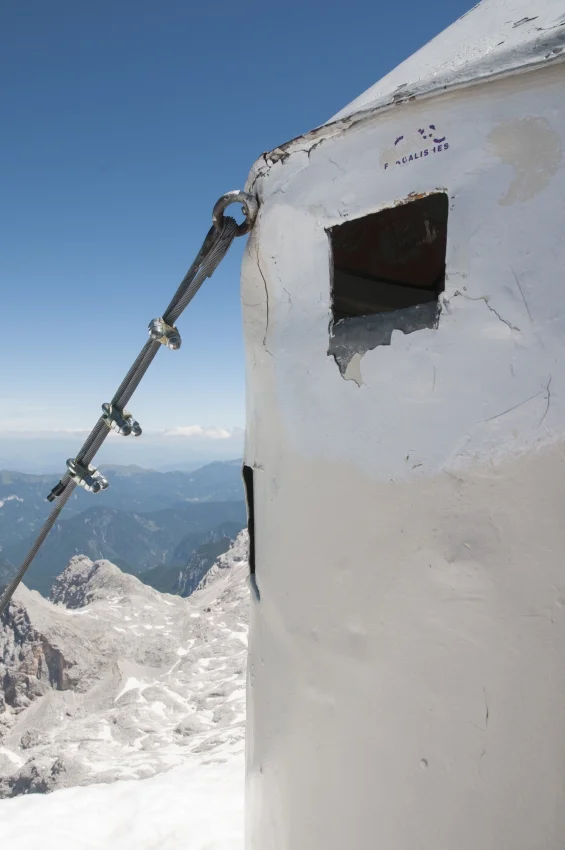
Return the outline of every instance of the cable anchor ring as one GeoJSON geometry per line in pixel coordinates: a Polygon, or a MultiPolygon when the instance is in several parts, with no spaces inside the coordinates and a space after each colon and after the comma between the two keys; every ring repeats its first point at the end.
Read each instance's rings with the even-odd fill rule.
{"type": "Polygon", "coordinates": [[[217,231],[222,231],[224,223],[224,212],[229,205],[236,203],[241,204],[245,219],[242,223],[238,225],[237,236],[242,236],[249,232],[252,228],[256,219],[259,207],[258,200],[253,196],[243,191],[235,190],[227,193],[220,197],[213,209],[212,218],[213,224],[217,231]]]}

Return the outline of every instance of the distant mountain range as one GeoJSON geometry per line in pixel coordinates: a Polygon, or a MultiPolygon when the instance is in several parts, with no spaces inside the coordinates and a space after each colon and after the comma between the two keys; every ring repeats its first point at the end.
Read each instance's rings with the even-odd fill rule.
{"type": "Polygon", "coordinates": [[[145,583],[164,593],[169,593],[186,597],[191,595],[218,557],[226,552],[239,531],[238,523],[228,523],[223,524],[209,533],[207,542],[194,548],[194,543],[199,533],[188,535],[177,548],[177,552],[173,558],[174,563],[183,563],[184,567],[173,566],[167,567],[159,566],[137,576],[145,583]],[[186,552],[184,556],[179,556],[179,550],[186,552]]]}
{"type": "MultiPolygon", "coordinates": [[[[161,473],[136,467],[106,467],[102,469],[112,485],[96,497],[77,488],[66,508],[26,575],[26,585],[47,596],[54,580],[73,555],[83,554],[94,560],[105,558],[160,590],[185,596],[192,592],[216,557],[227,549],[230,542],[247,523],[239,461],[212,463],[191,472],[178,471],[161,473]]],[[[21,563],[50,509],[45,497],[55,482],[51,476],[0,471],[0,582],[5,581],[21,563]]]]}

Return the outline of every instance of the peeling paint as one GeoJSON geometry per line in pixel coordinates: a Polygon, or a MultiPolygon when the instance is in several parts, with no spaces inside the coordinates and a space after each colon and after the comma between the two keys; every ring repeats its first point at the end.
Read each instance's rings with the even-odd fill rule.
{"type": "Polygon", "coordinates": [[[558,3],[545,1],[535,17],[519,16],[525,5],[523,0],[506,0],[505,3],[481,2],[449,28],[449,36],[443,33],[324,124],[303,135],[294,138],[261,157],[253,168],[246,186],[246,191],[254,191],[258,180],[269,172],[272,165],[285,160],[291,155],[306,151],[323,140],[339,137],[348,129],[370,121],[387,110],[396,109],[410,101],[424,99],[482,83],[487,80],[525,72],[531,69],[561,61],[565,59],[565,35],[562,17],[554,18],[558,3]],[[484,33],[474,39],[469,37],[469,23],[472,19],[477,33],[484,33]]]}
{"type": "Polygon", "coordinates": [[[437,302],[433,301],[403,309],[379,313],[374,315],[343,319],[335,323],[331,331],[328,355],[333,356],[345,380],[356,380],[357,366],[365,353],[379,346],[390,346],[393,332],[399,331],[406,335],[422,329],[437,329],[441,308],[437,302]],[[351,367],[351,362],[354,357],[358,358],[355,365],[351,367]]]}
{"type": "Polygon", "coordinates": [[[513,28],[515,28],[523,25],[532,21],[537,20],[537,16],[533,16],[535,17],[524,17],[518,21],[517,21],[513,24],[513,28]]]}
{"type": "MultiPolygon", "coordinates": [[[[399,465],[400,449],[410,431],[410,405],[396,397],[400,385],[403,399],[418,398],[418,458],[426,475],[436,474],[447,464],[464,466],[476,455],[495,458],[508,451],[521,451],[552,434],[560,412],[559,352],[565,293],[558,283],[565,247],[561,232],[563,216],[563,163],[543,192],[537,192],[527,204],[497,205],[514,178],[514,170],[493,153],[489,135],[500,127],[519,127],[524,116],[533,116],[565,142],[565,125],[560,105],[564,97],[561,67],[554,66],[528,75],[490,83],[450,98],[436,98],[433,108],[437,128],[449,130],[454,156],[436,158],[423,169],[398,169],[384,179],[378,168],[378,156],[387,140],[398,138],[408,125],[402,112],[328,140],[312,154],[310,168],[306,152],[280,163],[262,180],[262,212],[244,274],[244,317],[247,339],[252,341],[248,362],[253,382],[262,388],[260,396],[249,398],[248,417],[261,432],[267,393],[284,395],[283,411],[304,452],[331,452],[343,432],[352,434],[345,450],[353,463],[367,464],[362,419],[375,422],[388,445],[372,446],[370,462],[376,475],[405,476],[410,472],[399,465]],[[405,327],[406,314],[383,313],[374,317],[333,321],[333,276],[327,233],[347,216],[349,221],[396,207],[400,200],[418,201],[444,187],[450,203],[447,237],[446,279],[437,329],[428,315],[416,328],[405,327]],[[551,405],[540,429],[546,393],[501,418],[485,421],[540,391],[552,372],[551,405]],[[324,428],[311,428],[313,411],[325,409],[324,428]],[[393,408],[398,411],[392,431],[388,419],[393,408]],[[260,240],[259,267],[255,255],[256,240],[260,240]],[[369,418],[360,407],[373,404],[369,418]],[[276,193],[281,185],[289,186],[284,196],[276,193]],[[345,172],[338,171],[330,160],[340,163],[345,172]],[[363,390],[353,392],[361,377],[363,390]]],[[[403,107],[412,120],[429,115],[428,103],[403,107]]]]}
{"type": "Polygon", "coordinates": [[[360,388],[363,384],[361,372],[361,362],[363,354],[358,352],[356,352],[351,358],[342,374],[344,379],[354,381],[360,388]]]}

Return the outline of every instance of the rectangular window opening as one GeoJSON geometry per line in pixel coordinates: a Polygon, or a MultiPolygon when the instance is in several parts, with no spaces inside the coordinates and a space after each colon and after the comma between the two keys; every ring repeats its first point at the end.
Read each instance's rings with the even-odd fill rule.
{"type": "Polygon", "coordinates": [[[439,296],[444,289],[448,210],[449,206],[447,193],[439,192],[421,197],[355,220],[348,221],[329,230],[333,260],[332,308],[334,323],[346,319],[402,310],[421,305],[432,305],[423,312],[437,317],[437,305],[439,296]]]}
{"type": "Polygon", "coordinates": [[[247,508],[249,541],[249,563],[251,576],[255,576],[255,521],[254,498],[254,473],[252,467],[243,464],[242,474],[244,485],[247,508]]]}

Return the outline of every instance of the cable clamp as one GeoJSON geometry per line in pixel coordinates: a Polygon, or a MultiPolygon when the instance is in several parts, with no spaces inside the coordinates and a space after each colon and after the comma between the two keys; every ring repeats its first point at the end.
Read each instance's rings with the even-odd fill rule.
{"type": "Polygon", "coordinates": [[[140,425],[132,416],[129,412],[109,403],[102,403],[103,419],[108,428],[115,431],[119,434],[125,436],[133,435],[134,437],[138,437],[143,433],[140,425]]]}
{"type": "Polygon", "coordinates": [[[80,463],[75,459],[68,459],[66,463],[69,477],[78,485],[82,487],[86,490],[95,494],[106,489],[109,485],[108,481],[96,468],[89,464],[84,465],[80,463]]]}
{"type": "Polygon", "coordinates": [[[159,342],[172,350],[178,350],[181,346],[181,337],[177,328],[166,323],[163,318],[158,318],[152,320],[149,324],[149,335],[152,340],[159,342]]]}

